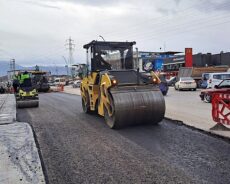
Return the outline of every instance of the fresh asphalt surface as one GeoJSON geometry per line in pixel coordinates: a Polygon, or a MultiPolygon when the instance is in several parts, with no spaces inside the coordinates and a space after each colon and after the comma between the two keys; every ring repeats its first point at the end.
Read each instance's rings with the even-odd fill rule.
{"type": "Polygon", "coordinates": [[[96,115],[88,115],[83,113],[81,107],[81,100],[80,96],[58,93],[50,93],[46,94],[40,94],[40,108],[19,109],[17,115],[18,121],[28,122],[31,124],[35,132],[48,178],[50,184],[102,183],[210,183],[230,183],[230,143],[225,141],[188,128],[184,126],[180,126],[169,121],[165,120],[157,126],[140,126],[130,127],[120,130],[112,130],[108,128],[104,122],[104,119],[96,115]]]}

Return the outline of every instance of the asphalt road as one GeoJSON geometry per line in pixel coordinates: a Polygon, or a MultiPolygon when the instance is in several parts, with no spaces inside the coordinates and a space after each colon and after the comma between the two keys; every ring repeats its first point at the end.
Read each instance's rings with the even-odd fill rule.
{"type": "Polygon", "coordinates": [[[111,130],[105,124],[103,118],[93,115],[84,114],[81,109],[81,100],[79,96],[71,95],[60,93],[40,94],[40,108],[19,109],[17,117],[19,121],[25,121],[30,123],[33,127],[36,134],[48,177],[49,183],[54,184],[98,183],[214,183],[229,183],[230,179],[230,143],[225,141],[173,123],[165,120],[157,126],[142,126],[130,127],[120,130],[111,130]]]}

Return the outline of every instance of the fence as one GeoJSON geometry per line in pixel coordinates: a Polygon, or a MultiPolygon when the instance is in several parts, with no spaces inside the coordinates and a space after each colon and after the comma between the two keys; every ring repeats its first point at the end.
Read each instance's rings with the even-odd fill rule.
{"type": "Polygon", "coordinates": [[[212,116],[214,121],[220,124],[223,124],[230,125],[230,94],[226,92],[227,93],[217,93],[213,94],[212,107],[212,116]]]}

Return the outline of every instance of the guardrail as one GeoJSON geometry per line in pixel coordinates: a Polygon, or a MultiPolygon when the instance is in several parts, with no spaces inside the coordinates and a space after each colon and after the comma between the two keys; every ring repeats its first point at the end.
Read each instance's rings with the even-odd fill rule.
{"type": "Polygon", "coordinates": [[[214,121],[220,124],[223,124],[230,125],[230,94],[228,93],[215,93],[214,95],[213,93],[212,108],[212,116],[214,121]]]}

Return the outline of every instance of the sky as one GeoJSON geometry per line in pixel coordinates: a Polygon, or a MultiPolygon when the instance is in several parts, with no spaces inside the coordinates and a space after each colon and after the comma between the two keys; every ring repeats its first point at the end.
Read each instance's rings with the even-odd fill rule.
{"type": "Polygon", "coordinates": [[[74,63],[85,63],[86,59],[85,51],[83,45],[93,40],[102,40],[101,35],[107,41],[137,41],[135,47],[142,51],[179,51],[184,52],[184,48],[189,47],[193,47],[193,53],[218,53],[222,51],[226,52],[230,51],[229,37],[230,29],[230,1],[228,0],[156,0],[57,0],[0,0],[0,61],[8,61],[14,57],[16,63],[25,66],[44,65],[65,65],[64,55],[68,63],[69,54],[66,45],[66,41],[70,36],[74,41],[75,47],[73,53],[74,63]]]}

